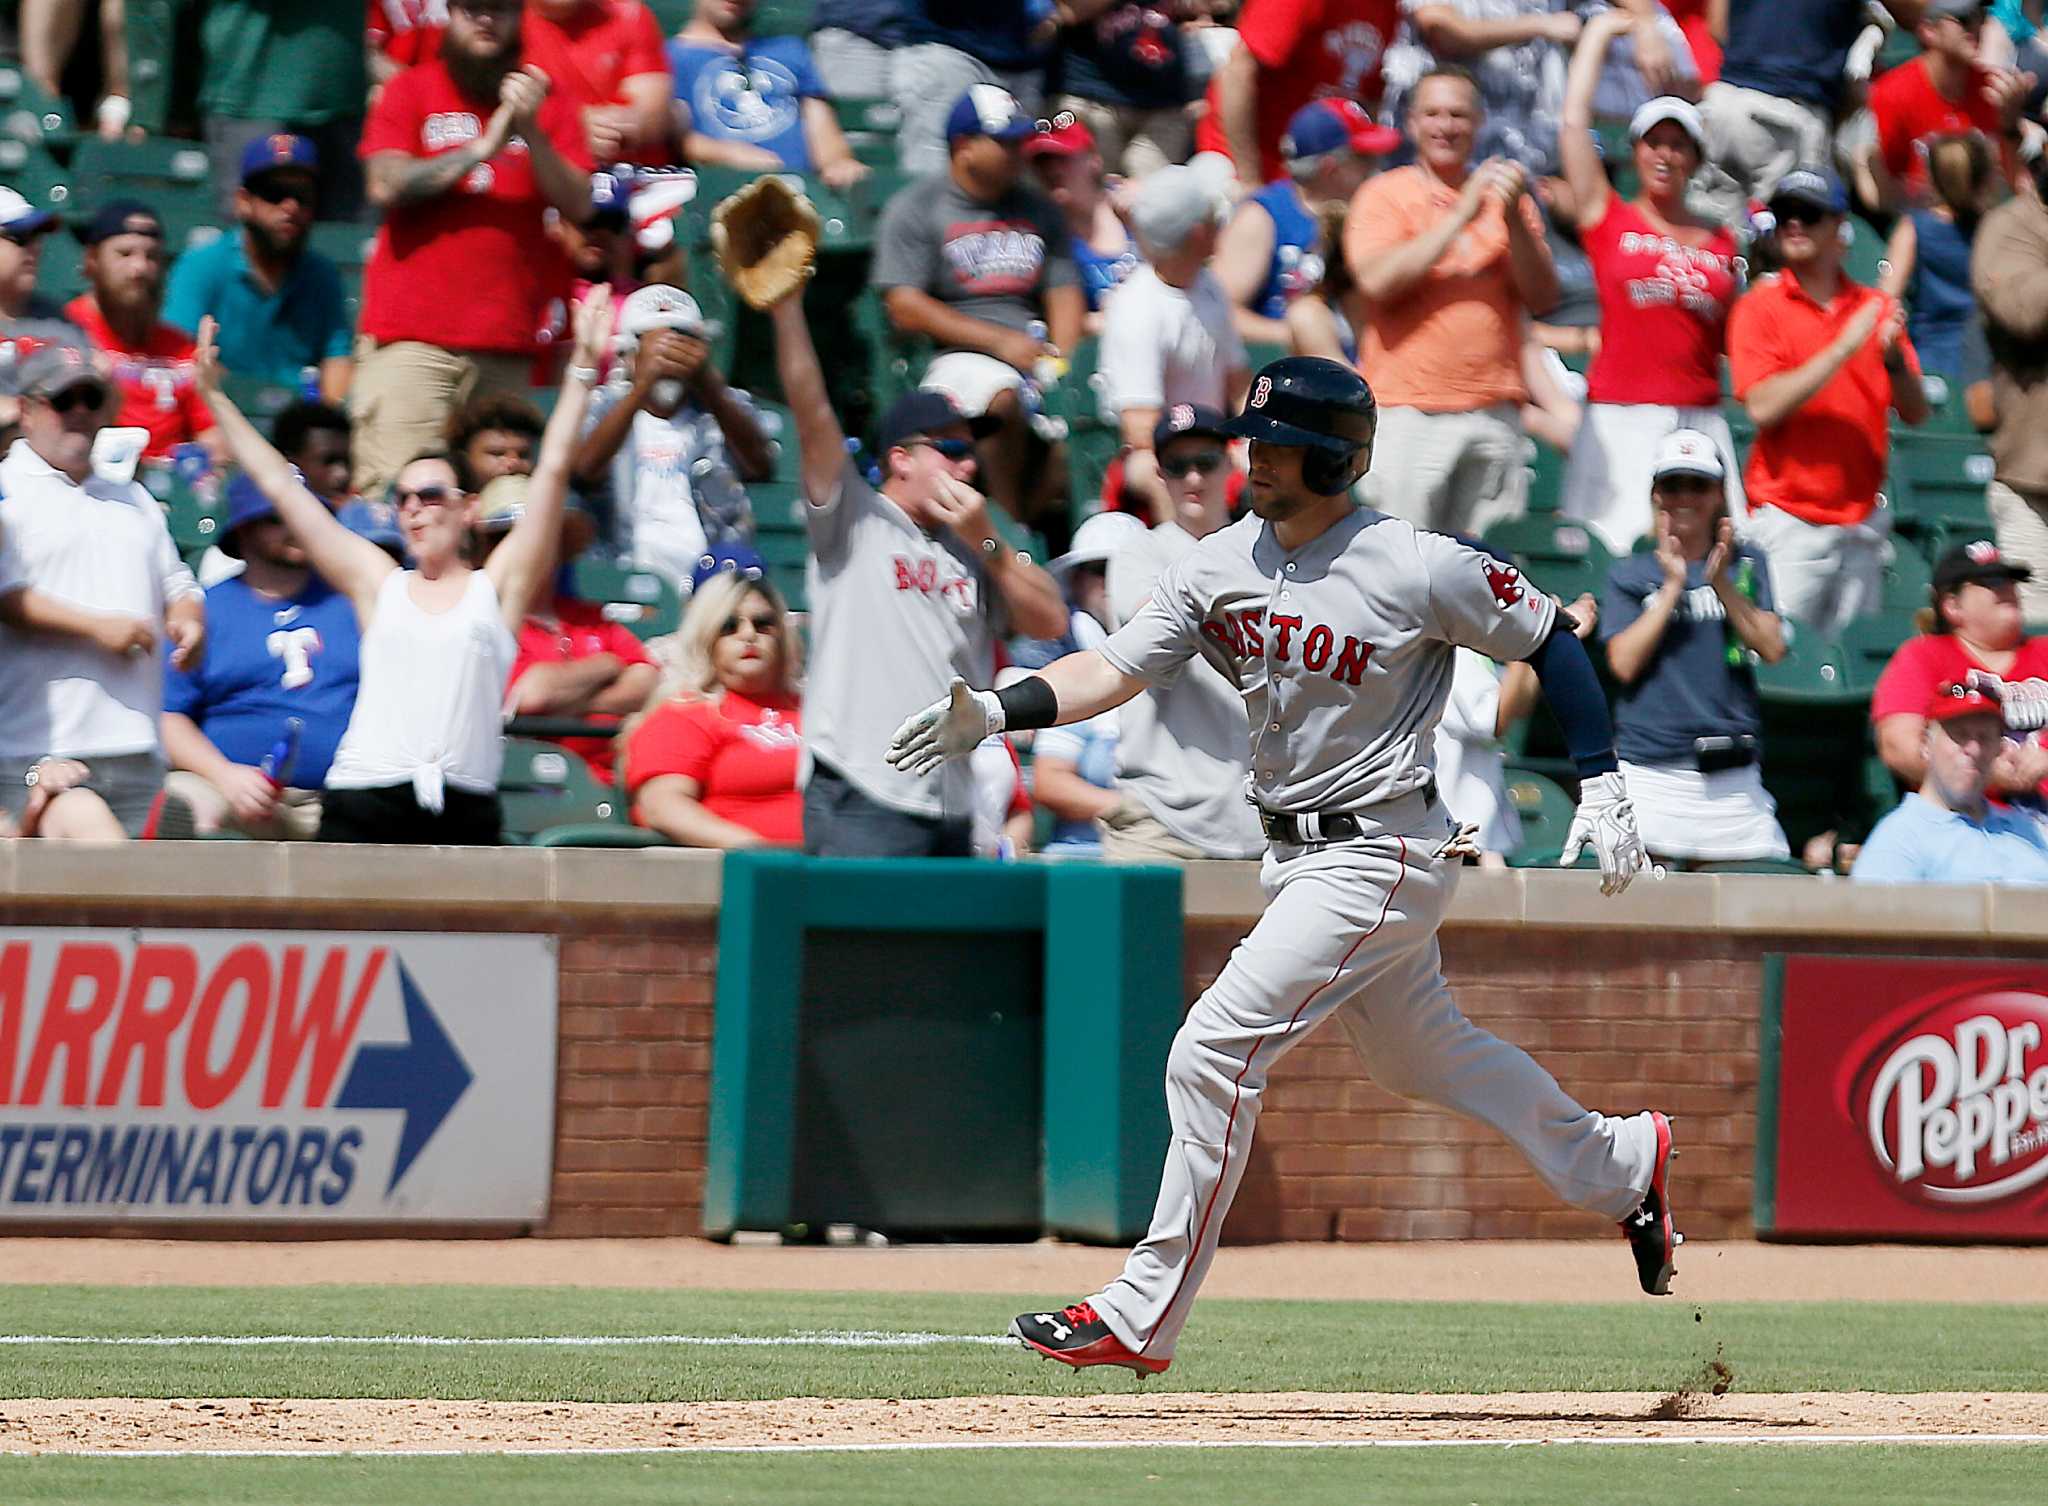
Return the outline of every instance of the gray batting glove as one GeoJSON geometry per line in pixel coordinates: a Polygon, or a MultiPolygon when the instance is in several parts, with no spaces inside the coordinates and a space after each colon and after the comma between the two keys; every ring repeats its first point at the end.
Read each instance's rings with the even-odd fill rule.
{"type": "Polygon", "coordinates": [[[1006,718],[994,692],[972,690],[962,678],[954,677],[947,697],[935,702],[905,720],[892,735],[886,759],[895,768],[920,777],[936,769],[948,759],[967,755],[989,736],[1003,730],[1006,718]]]}
{"type": "Polygon", "coordinates": [[[1589,844],[1599,858],[1602,894],[1611,896],[1621,894],[1647,862],[1633,809],[1621,773],[1617,770],[1583,780],[1580,800],[1566,838],[1559,865],[1570,868],[1589,844]]]}
{"type": "Polygon", "coordinates": [[[2048,680],[2037,678],[2008,681],[1987,671],[1971,670],[1966,677],[1967,685],[1998,701],[2002,710],[2005,726],[2012,731],[2029,732],[2048,727],[2048,680]]]}

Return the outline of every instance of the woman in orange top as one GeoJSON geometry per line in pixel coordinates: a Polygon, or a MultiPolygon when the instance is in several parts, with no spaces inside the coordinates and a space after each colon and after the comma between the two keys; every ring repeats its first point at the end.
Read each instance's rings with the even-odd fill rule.
{"type": "Polygon", "coordinates": [[[799,694],[800,650],[786,607],[775,589],[755,568],[713,574],[696,588],[680,629],[681,661],[677,679],[658,692],[648,714],[626,734],[625,767],[633,821],[682,845],[725,849],[802,843],[802,802],[797,776],[802,737],[799,694]]]}

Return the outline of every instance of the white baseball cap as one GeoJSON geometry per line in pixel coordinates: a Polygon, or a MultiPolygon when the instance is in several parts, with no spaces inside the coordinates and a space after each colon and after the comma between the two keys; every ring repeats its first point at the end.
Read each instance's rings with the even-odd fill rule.
{"type": "Polygon", "coordinates": [[[1687,133],[1699,153],[1704,157],[1706,150],[1703,120],[1697,108],[1691,103],[1679,97],[1667,95],[1652,98],[1637,108],[1629,122],[1629,138],[1632,143],[1638,141],[1658,124],[1668,121],[1679,124],[1687,133]]]}
{"type": "Polygon", "coordinates": [[[1717,481],[1725,479],[1726,471],[1719,451],[1710,437],[1698,430],[1680,429],[1666,435],[1659,443],[1653,469],[1654,480],[1673,475],[1691,475],[1717,481]]]}
{"type": "Polygon", "coordinates": [[[54,212],[38,208],[16,190],[0,186],[0,232],[18,235],[28,235],[54,225],[58,217],[54,212]]]}
{"type": "Polygon", "coordinates": [[[672,330],[703,336],[707,326],[700,307],[692,296],[682,290],[666,284],[650,284],[636,290],[626,298],[620,310],[619,325],[621,336],[635,342],[655,330],[672,330]]]}
{"type": "Polygon", "coordinates": [[[1134,540],[1148,531],[1142,520],[1130,513],[1104,511],[1096,513],[1083,521],[1075,531],[1068,551],[1049,562],[1047,569],[1057,578],[1062,579],[1074,569],[1085,564],[1105,562],[1134,540]]]}
{"type": "Polygon", "coordinates": [[[1179,249],[1202,223],[1220,224],[1229,212],[1229,198],[1202,170],[1183,165],[1168,165],[1154,170],[1140,183],[1130,220],[1140,242],[1155,253],[1170,253],[1179,249]]]}

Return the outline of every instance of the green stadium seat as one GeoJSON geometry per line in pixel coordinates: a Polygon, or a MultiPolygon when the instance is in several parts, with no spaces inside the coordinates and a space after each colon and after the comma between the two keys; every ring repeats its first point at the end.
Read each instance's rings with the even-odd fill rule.
{"type": "Polygon", "coordinates": [[[808,539],[803,531],[786,529],[762,529],[754,542],[767,564],[769,579],[792,611],[807,611],[806,571],[809,555],[808,539]]]}
{"type": "Polygon", "coordinates": [[[68,101],[46,94],[19,66],[0,66],[0,133],[65,154],[80,140],[80,132],[68,101]]]}
{"type": "Polygon", "coordinates": [[[1840,643],[1791,623],[1787,655],[1776,664],[1757,663],[1754,667],[1760,696],[1764,704],[1804,707],[1849,707],[1868,697],[1849,671],[1849,661],[1840,643]]]}
{"type": "Polygon", "coordinates": [[[1503,772],[1508,799],[1522,826],[1522,842],[1508,858],[1512,866],[1554,866],[1566,839],[1575,808],[1571,795],[1556,781],[1528,769],[1510,767],[1503,772]]]}
{"type": "Polygon", "coordinates": [[[1613,558],[1597,535],[1582,524],[1551,514],[1534,514],[1496,524],[1486,532],[1484,542],[1495,551],[1513,556],[1534,585],[1568,603],[1587,591],[1597,597],[1602,593],[1613,558]]]}
{"type": "Polygon", "coordinates": [[[582,600],[600,604],[607,619],[622,624],[644,641],[674,632],[681,622],[682,600],[676,585],[661,574],[587,556],[572,564],[571,593],[582,600]]]}
{"type": "Polygon", "coordinates": [[[755,404],[763,431],[769,440],[774,454],[773,480],[777,482],[800,483],[801,457],[793,412],[783,405],[757,400],[755,404]]]}
{"type": "Polygon", "coordinates": [[[545,846],[665,846],[665,838],[639,831],[626,823],[623,798],[599,783],[581,757],[553,743],[528,738],[507,738],[498,792],[503,814],[503,836],[507,844],[545,846]]]}
{"type": "Polygon", "coordinates": [[[353,269],[359,273],[368,263],[374,249],[376,234],[373,228],[358,223],[342,221],[316,221],[310,231],[308,246],[345,270],[353,269]]]}
{"type": "Polygon", "coordinates": [[[1565,454],[1539,441],[1534,441],[1533,451],[1526,468],[1529,474],[1526,510],[1532,516],[1555,514],[1561,506],[1563,481],[1567,458],[1565,454]]]}
{"type": "Polygon", "coordinates": [[[224,393],[251,421],[264,428],[282,411],[298,399],[299,393],[293,386],[225,372],[221,383],[224,393]]]}
{"type": "MultiPolygon", "coordinates": [[[[1867,698],[1886,666],[1901,644],[1918,632],[1909,612],[1890,611],[1852,621],[1844,629],[1840,641],[1843,668],[1850,681],[1867,698]]],[[[1928,600],[1924,591],[1918,605],[1925,606],[1928,600]]]]}
{"type": "Polygon", "coordinates": [[[139,142],[110,142],[93,135],[80,141],[72,154],[71,175],[86,196],[96,199],[130,193],[154,203],[155,196],[198,188],[210,195],[210,161],[203,145],[170,137],[149,137],[139,142]]]}
{"type": "Polygon", "coordinates": [[[1875,286],[1889,262],[1886,254],[1887,238],[1870,223],[1852,212],[1846,221],[1853,234],[1843,260],[1843,271],[1858,282],[1868,286],[1875,286]]]}
{"type": "Polygon", "coordinates": [[[1885,612],[1909,614],[1930,603],[1931,571],[1929,560],[1906,539],[1894,539],[1891,558],[1884,569],[1881,602],[1885,612]]]}
{"type": "Polygon", "coordinates": [[[40,141],[27,141],[14,136],[0,136],[0,183],[12,188],[34,205],[61,214],[71,212],[72,191],[69,174],[43,146],[40,141]]]}
{"type": "Polygon", "coordinates": [[[1993,463],[1980,436],[1924,433],[1901,429],[1893,434],[1887,491],[1897,528],[1921,543],[1924,552],[1936,555],[1962,536],[1989,535],[1991,526],[1985,492],[1993,473],[1993,463]]]}
{"type": "MultiPolygon", "coordinates": [[[[186,0],[125,0],[126,41],[130,67],[130,92],[134,124],[153,136],[163,134],[173,115],[178,15],[186,0]]],[[[189,93],[192,80],[183,80],[189,93]]]]}

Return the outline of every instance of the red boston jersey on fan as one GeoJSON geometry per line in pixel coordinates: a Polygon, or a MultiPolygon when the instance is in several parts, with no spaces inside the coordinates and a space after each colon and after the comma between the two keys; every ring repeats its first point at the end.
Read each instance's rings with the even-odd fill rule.
{"type": "Polygon", "coordinates": [[[670,72],[659,22],[641,0],[590,0],[566,22],[554,21],[530,6],[523,17],[524,59],[546,71],[557,87],[571,91],[583,103],[619,103],[622,81],[638,75],[670,72]]]}
{"type": "MultiPolygon", "coordinates": [[[[1256,131],[1262,181],[1271,181],[1284,171],[1277,144],[1294,112],[1313,99],[1330,96],[1355,99],[1372,109],[1382,93],[1381,64],[1399,23],[1399,0],[1247,0],[1236,21],[1240,41],[1258,62],[1256,131]]],[[[1229,153],[1219,114],[1217,86],[1212,83],[1197,135],[1197,150],[1229,153]]]]}
{"type": "MultiPolygon", "coordinates": [[[[519,354],[534,351],[555,305],[566,299],[571,273],[565,256],[543,230],[544,199],[525,143],[516,138],[508,148],[470,172],[455,188],[433,199],[394,208],[385,217],[365,279],[361,332],[381,342],[415,340],[457,350],[519,354]]],[[[474,99],[461,91],[438,57],[402,72],[385,87],[366,124],[358,152],[366,161],[382,151],[433,157],[479,138],[497,101],[474,99]]],[[[540,109],[539,124],[560,153],[586,172],[590,165],[573,103],[552,91],[540,109]]]]}
{"type": "Polygon", "coordinates": [[[1927,188],[1927,163],[1923,144],[1932,137],[1980,132],[1995,146],[2000,144],[2003,126],[1998,108],[1983,96],[1989,73],[1974,66],[1961,100],[1949,100],[1937,90],[1922,59],[1912,59],[1880,76],[1870,87],[1869,106],[1877,125],[1879,143],[1886,169],[1903,187],[1916,194],[1927,188]]]}
{"type": "Polygon", "coordinates": [[[628,758],[628,792],[636,799],[650,779],[677,774],[697,784],[699,802],[712,813],[755,832],[772,844],[800,845],[802,838],[802,796],[796,781],[801,744],[801,711],[794,701],[759,703],[729,690],[719,700],[669,701],[654,711],[633,735],[628,758]]]}
{"type": "Polygon", "coordinates": [[[94,348],[109,355],[112,377],[123,398],[116,424],[146,428],[150,437],[143,456],[152,459],[165,458],[174,447],[216,427],[214,421],[193,380],[194,342],[185,332],[160,322],[142,347],[124,346],[105,320],[93,297],[86,293],[65,306],[63,316],[77,326],[94,348]]]}
{"type": "Polygon", "coordinates": [[[1611,192],[1603,218],[1580,235],[1582,246],[1595,271],[1602,316],[1600,350],[1589,370],[1588,397],[1592,402],[1704,407],[1719,406],[1726,323],[1736,291],[1734,235],[1723,227],[1701,246],[1689,246],[1655,228],[1637,207],[1611,192]]]}

